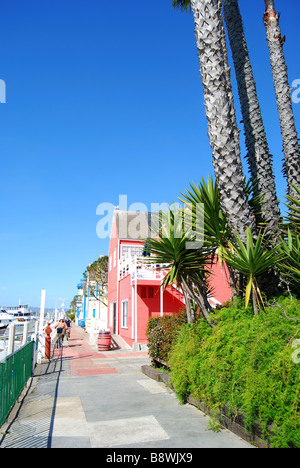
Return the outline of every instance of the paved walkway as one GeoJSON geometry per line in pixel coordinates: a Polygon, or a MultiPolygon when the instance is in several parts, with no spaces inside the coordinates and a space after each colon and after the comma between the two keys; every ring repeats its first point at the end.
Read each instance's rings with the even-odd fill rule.
{"type": "Polygon", "coordinates": [[[62,350],[54,350],[51,360],[37,366],[30,386],[16,414],[12,414],[7,424],[0,429],[0,448],[98,448],[170,448],[251,448],[249,444],[227,430],[223,430],[217,433],[207,430],[209,418],[191,405],[180,405],[171,390],[141,373],[141,365],[150,363],[147,353],[121,349],[105,352],[98,352],[96,347],[89,344],[89,336],[79,327],[73,326],[70,340],[62,350]]]}

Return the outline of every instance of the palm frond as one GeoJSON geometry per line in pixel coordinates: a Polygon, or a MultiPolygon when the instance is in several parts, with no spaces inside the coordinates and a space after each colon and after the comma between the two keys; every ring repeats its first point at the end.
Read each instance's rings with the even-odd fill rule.
{"type": "Polygon", "coordinates": [[[211,250],[215,252],[219,249],[220,254],[223,254],[223,249],[227,247],[230,236],[230,231],[227,224],[227,220],[220,207],[220,200],[218,188],[211,175],[206,182],[202,177],[201,182],[198,186],[194,183],[190,183],[190,189],[185,190],[188,193],[181,193],[183,198],[179,198],[180,201],[191,208],[193,215],[190,220],[193,229],[195,229],[197,224],[195,219],[197,206],[202,205],[204,243],[211,248],[211,250]]]}
{"type": "Polygon", "coordinates": [[[191,9],[191,1],[189,0],[172,0],[172,5],[175,9],[176,8],[183,10],[183,11],[187,11],[191,9]]]}
{"type": "Polygon", "coordinates": [[[288,216],[285,219],[288,225],[291,229],[296,231],[296,233],[300,234],[300,188],[296,187],[294,184],[293,187],[297,193],[297,197],[286,196],[287,199],[289,203],[284,205],[288,207],[289,212],[288,216]]]}
{"type": "Polygon", "coordinates": [[[287,239],[280,238],[281,243],[278,248],[282,254],[282,259],[277,265],[277,267],[281,273],[296,291],[299,291],[300,281],[300,236],[296,233],[292,233],[288,228],[287,239]]]}
{"type": "Polygon", "coordinates": [[[283,253],[279,251],[277,246],[270,248],[271,247],[266,248],[265,243],[264,236],[260,231],[256,240],[253,239],[252,231],[248,227],[246,234],[246,244],[241,240],[238,234],[235,234],[235,240],[229,243],[229,250],[224,253],[225,257],[226,263],[241,273],[245,275],[248,279],[246,290],[246,296],[245,307],[247,308],[249,302],[251,291],[256,298],[258,305],[262,304],[261,294],[256,279],[265,273],[276,264],[281,261],[283,257],[283,253]]]}

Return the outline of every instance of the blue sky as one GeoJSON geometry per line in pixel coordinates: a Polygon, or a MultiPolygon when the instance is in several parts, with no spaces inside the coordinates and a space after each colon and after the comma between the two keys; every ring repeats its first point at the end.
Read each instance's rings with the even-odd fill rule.
{"type": "MultiPolygon", "coordinates": [[[[209,146],[192,16],[172,9],[170,0],[141,0],[105,2],[98,0],[4,0],[1,7],[0,30],[0,78],[6,82],[6,104],[0,104],[0,173],[1,177],[0,206],[0,305],[16,305],[19,300],[32,306],[39,306],[41,289],[46,288],[46,307],[53,307],[63,299],[67,305],[77,292],[76,285],[87,265],[96,259],[99,254],[107,254],[110,239],[99,239],[95,233],[99,218],[96,214],[97,206],[102,203],[118,204],[119,195],[128,195],[128,207],[135,202],[143,203],[150,209],[151,203],[172,202],[192,182],[199,182],[201,177],[206,178],[213,172],[211,150],[209,146]]],[[[264,0],[239,0],[270,148],[273,155],[278,197],[283,201],[286,185],[281,173],[282,145],[267,46],[262,18],[264,10],[264,0]]],[[[276,8],[281,14],[281,28],[286,37],[285,51],[290,83],[300,78],[299,48],[300,40],[299,15],[299,0],[276,0],[276,8]]],[[[235,93],[238,123],[241,119],[234,72],[232,78],[235,93]]],[[[300,104],[294,104],[296,126],[300,126],[300,104]]],[[[245,155],[243,130],[240,124],[242,156],[245,155]]]]}

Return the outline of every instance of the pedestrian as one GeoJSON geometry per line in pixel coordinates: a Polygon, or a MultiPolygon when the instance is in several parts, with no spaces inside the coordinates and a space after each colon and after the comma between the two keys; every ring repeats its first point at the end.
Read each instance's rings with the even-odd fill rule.
{"type": "Polygon", "coordinates": [[[67,341],[70,337],[71,327],[71,321],[69,317],[68,316],[65,320],[65,322],[67,326],[66,337],[67,335],[67,341]]]}
{"type": "Polygon", "coordinates": [[[66,329],[67,329],[67,325],[66,325],[64,320],[62,319],[60,319],[56,325],[55,327],[57,331],[57,334],[61,336],[61,344],[63,344],[63,341],[66,329]]]}

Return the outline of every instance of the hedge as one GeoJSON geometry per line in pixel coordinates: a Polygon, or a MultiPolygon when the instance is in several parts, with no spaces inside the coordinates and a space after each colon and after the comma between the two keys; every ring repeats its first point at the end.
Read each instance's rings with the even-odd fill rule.
{"type": "Polygon", "coordinates": [[[178,313],[161,317],[150,317],[147,326],[146,334],[148,341],[148,348],[149,354],[152,360],[152,365],[156,366],[160,363],[168,363],[170,349],[175,342],[182,326],[187,323],[186,313],[184,309],[178,312],[178,313]]]}
{"type": "MultiPolygon", "coordinates": [[[[210,328],[202,319],[193,324],[181,326],[167,354],[168,363],[170,367],[171,382],[178,397],[183,402],[189,394],[199,399],[212,410],[218,411],[225,406],[229,409],[230,416],[234,418],[239,414],[243,414],[249,434],[255,422],[259,421],[264,439],[273,447],[300,447],[300,358],[300,305],[300,301],[288,297],[277,299],[279,306],[269,306],[257,316],[253,316],[252,309],[245,311],[243,304],[237,302],[234,306],[216,311],[214,318],[216,328],[210,328]]],[[[164,335],[160,330],[160,340],[164,335]]],[[[159,347],[164,348],[160,342],[159,347]]]]}

